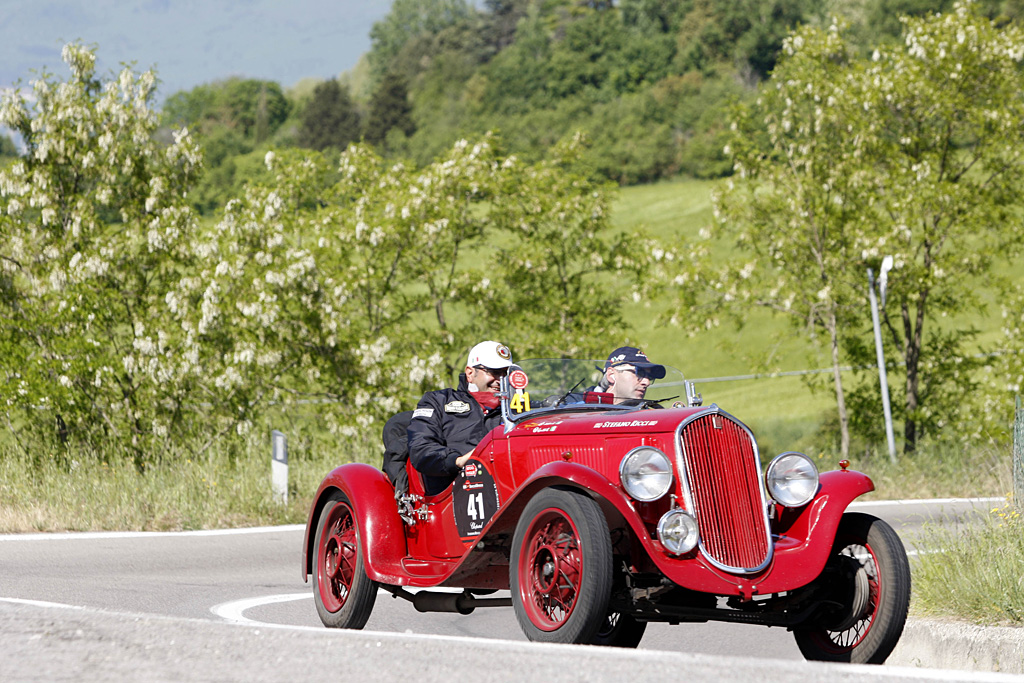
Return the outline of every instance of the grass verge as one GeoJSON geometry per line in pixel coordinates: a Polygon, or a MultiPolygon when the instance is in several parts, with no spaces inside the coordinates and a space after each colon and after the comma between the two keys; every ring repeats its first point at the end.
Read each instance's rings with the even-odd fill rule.
{"type": "Polygon", "coordinates": [[[932,551],[919,557],[914,569],[913,611],[924,616],[952,618],[971,621],[978,624],[1024,626],[1024,519],[1012,503],[994,508],[979,522],[956,529],[930,529],[922,545],[932,551]]]}
{"type": "Polygon", "coordinates": [[[54,459],[33,463],[15,449],[0,449],[0,533],[117,530],[168,531],[304,523],[318,484],[331,469],[355,458],[324,449],[318,452],[291,447],[289,457],[289,492],[287,504],[278,503],[272,492],[269,438],[253,438],[245,449],[215,452],[199,461],[181,457],[147,469],[144,474],[125,461],[100,462],[86,457],[62,466],[54,459]]]}
{"type": "MultiPolygon", "coordinates": [[[[1013,490],[1011,453],[1005,448],[983,447],[968,451],[954,446],[932,445],[923,447],[912,456],[900,454],[896,463],[892,463],[886,453],[854,454],[850,456],[850,468],[861,471],[871,477],[876,487],[874,492],[865,495],[864,499],[921,499],[955,497],[969,498],[1005,496],[1013,490]]],[[[819,454],[819,470],[836,469],[836,462],[830,463],[819,454]]]]}

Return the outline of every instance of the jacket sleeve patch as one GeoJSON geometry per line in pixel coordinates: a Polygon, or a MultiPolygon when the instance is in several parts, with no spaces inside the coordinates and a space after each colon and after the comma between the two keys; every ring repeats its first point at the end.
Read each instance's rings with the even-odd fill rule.
{"type": "Polygon", "coordinates": [[[419,408],[413,411],[413,418],[429,418],[433,416],[434,410],[433,408],[419,408]]]}

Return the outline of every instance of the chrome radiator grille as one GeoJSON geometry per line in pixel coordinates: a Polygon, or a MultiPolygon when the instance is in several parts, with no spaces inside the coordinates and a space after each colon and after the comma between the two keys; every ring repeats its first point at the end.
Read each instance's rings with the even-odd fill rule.
{"type": "Polygon", "coordinates": [[[689,504],[693,506],[701,537],[700,545],[705,555],[723,569],[735,572],[752,572],[763,568],[769,561],[772,549],[766,511],[760,481],[761,474],[755,445],[749,431],[725,414],[705,414],[682,426],[679,436],[689,504]]]}

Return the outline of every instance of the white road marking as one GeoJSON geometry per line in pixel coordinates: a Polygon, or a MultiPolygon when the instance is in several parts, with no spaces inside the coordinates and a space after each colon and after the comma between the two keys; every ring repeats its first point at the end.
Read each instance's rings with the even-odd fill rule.
{"type": "Polygon", "coordinates": [[[47,607],[69,609],[88,611],[90,609],[83,606],[76,606],[46,601],[0,597],[0,602],[6,602],[16,604],[22,604],[41,607],[47,607]]]}
{"type": "MultiPolygon", "coordinates": [[[[259,625],[274,626],[274,622],[263,622],[245,617],[244,612],[251,609],[265,605],[274,604],[312,598],[312,592],[281,594],[243,599],[222,603],[211,607],[210,611],[215,615],[229,622],[252,625],[259,625]]],[[[414,594],[422,590],[427,590],[438,593],[461,593],[464,589],[445,587],[422,588],[412,587],[403,587],[406,592],[414,594]]],[[[378,597],[396,597],[391,593],[382,588],[378,590],[378,597]]]]}
{"type": "Polygon", "coordinates": [[[263,605],[274,604],[312,598],[312,592],[295,594],[282,594],[245,599],[221,603],[212,607],[210,611],[215,615],[229,622],[252,625],[270,625],[265,622],[249,619],[243,614],[246,610],[263,605]]]}
{"type": "Polygon", "coordinates": [[[915,505],[920,504],[924,505],[935,504],[940,505],[945,504],[982,503],[1007,502],[1007,497],[981,497],[977,498],[947,498],[925,499],[904,499],[873,501],[855,501],[850,504],[848,508],[855,508],[878,507],[894,505],[915,505]]]}
{"type": "Polygon", "coordinates": [[[294,524],[277,526],[203,530],[155,532],[141,532],[137,531],[125,532],[116,531],[102,532],[74,532],[52,533],[14,534],[0,534],[0,542],[13,541],[79,540],[141,538],[173,537],[180,536],[194,536],[198,537],[253,534],[298,531],[306,529],[304,524],[294,524]]]}

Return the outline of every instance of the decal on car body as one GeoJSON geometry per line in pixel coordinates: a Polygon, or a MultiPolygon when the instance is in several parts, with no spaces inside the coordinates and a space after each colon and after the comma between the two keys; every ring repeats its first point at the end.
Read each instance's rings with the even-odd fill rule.
{"type": "Polygon", "coordinates": [[[594,428],[625,427],[636,427],[653,426],[658,424],[658,420],[633,420],[631,421],[600,422],[593,424],[594,428]]]}
{"type": "Polygon", "coordinates": [[[500,507],[496,485],[493,477],[482,463],[471,459],[460,472],[455,481],[452,489],[453,511],[457,528],[460,538],[466,540],[479,536],[482,530],[500,507]]]}

